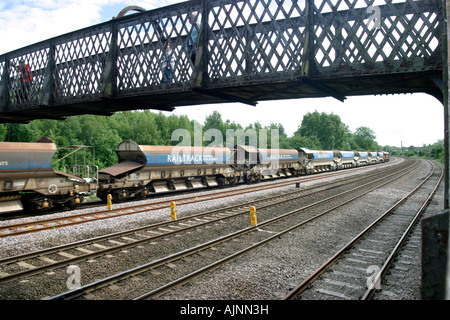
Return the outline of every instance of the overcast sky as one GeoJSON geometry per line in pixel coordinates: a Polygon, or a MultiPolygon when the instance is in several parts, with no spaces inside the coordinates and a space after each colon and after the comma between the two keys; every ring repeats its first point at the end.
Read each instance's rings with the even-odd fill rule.
{"type": "MultiPolygon", "coordinates": [[[[290,136],[296,131],[306,113],[315,111],[338,114],[351,131],[361,126],[365,126],[374,130],[379,144],[395,146],[418,146],[435,143],[444,136],[443,105],[433,97],[425,94],[403,94],[401,95],[350,97],[343,103],[332,98],[286,100],[261,102],[255,107],[237,103],[187,107],[180,107],[173,111],[177,114],[186,114],[191,119],[203,123],[206,116],[216,110],[220,112],[224,121],[228,119],[244,126],[257,121],[264,125],[268,125],[272,122],[282,124],[290,136]]],[[[31,0],[11,1],[0,0],[0,55],[7,52],[59,35],[109,20],[128,5],[138,5],[148,10],[184,1],[177,0],[135,0],[131,2],[119,0],[31,0]]]]}

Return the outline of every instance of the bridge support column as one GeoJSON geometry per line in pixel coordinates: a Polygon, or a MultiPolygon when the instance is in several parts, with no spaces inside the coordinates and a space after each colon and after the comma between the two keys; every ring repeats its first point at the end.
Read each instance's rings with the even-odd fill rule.
{"type": "Polygon", "coordinates": [[[9,60],[7,56],[5,59],[5,64],[3,70],[3,74],[0,74],[0,112],[4,112],[7,111],[8,107],[9,99],[8,84],[9,74],[9,60]]]}
{"type": "Polygon", "coordinates": [[[304,47],[303,62],[301,68],[301,72],[302,76],[309,76],[315,71],[314,54],[314,41],[313,37],[314,33],[314,0],[307,0],[306,5],[306,15],[305,40],[304,47]]]}
{"type": "Polygon", "coordinates": [[[449,210],[424,218],[421,223],[422,231],[422,285],[421,294],[423,300],[443,300],[446,296],[446,286],[445,282],[446,274],[446,261],[448,254],[448,243],[447,239],[448,235],[448,230],[449,210]]]}
{"type": "MultiPolygon", "coordinates": [[[[444,124],[445,132],[444,137],[445,159],[445,174],[444,209],[449,210],[450,188],[450,138],[449,134],[450,126],[450,114],[449,110],[450,102],[449,100],[450,96],[449,91],[450,87],[449,78],[450,54],[449,52],[450,44],[450,35],[448,22],[447,20],[450,15],[450,1],[443,0],[444,6],[444,23],[442,40],[443,46],[443,58],[444,62],[443,79],[443,93],[444,115],[444,124]]],[[[447,244],[447,264],[446,269],[447,269],[445,289],[445,295],[446,299],[450,300],[450,248],[448,247],[450,244],[450,232],[448,235],[449,238],[447,244]]],[[[450,224],[450,220],[447,220],[447,224],[450,224]]]]}
{"type": "Polygon", "coordinates": [[[208,75],[208,17],[209,13],[207,0],[202,0],[202,16],[197,49],[197,54],[195,63],[194,67],[193,82],[195,88],[203,88],[206,86],[208,75]]]}
{"type": "Polygon", "coordinates": [[[54,77],[55,73],[55,45],[51,40],[49,47],[48,59],[44,79],[42,93],[40,100],[40,105],[50,106],[54,103],[55,97],[55,81],[54,77]]]}
{"type": "Polygon", "coordinates": [[[100,92],[106,97],[111,98],[115,96],[117,92],[117,68],[118,46],[117,42],[118,40],[118,29],[117,24],[114,20],[111,25],[111,39],[109,52],[107,58],[106,65],[103,72],[102,77],[101,87],[100,92]]]}
{"type": "Polygon", "coordinates": [[[450,1],[442,0],[444,17],[442,31],[442,51],[443,63],[442,86],[442,101],[444,109],[444,147],[445,151],[444,178],[444,212],[425,217],[422,221],[422,299],[431,299],[440,300],[445,299],[450,300],[450,220],[449,216],[450,182],[450,112],[449,108],[450,104],[450,96],[449,92],[450,86],[449,76],[450,56],[450,34],[447,19],[450,15],[450,1]]]}
{"type": "Polygon", "coordinates": [[[450,189],[450,178],[449,171],[450,163],[450,139],[449,135],[450,123],[449,104],[450,106],[449,97],[450,97],[449,92],[450,85],[449,80],[449,69],[450,61],[449,46],[450,39],[448,30],[447,17],[450,13],[450,3],[446,1],[443,2],[446,4],[446,12],[444,32],[443,37],[443,56],[445,63],[444,62],[443,79],[443,93],[444,115],[444,128],[445,132],[444,136],[445,152],[445,198],[444,209],[449,209],[450,189]]]}

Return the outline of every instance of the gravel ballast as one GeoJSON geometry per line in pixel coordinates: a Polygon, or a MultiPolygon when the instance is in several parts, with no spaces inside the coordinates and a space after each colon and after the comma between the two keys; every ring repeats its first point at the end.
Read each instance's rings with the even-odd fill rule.
{"type": "MultiPolygon", "coordinates": [[[[337,211],[327,218],[312,222],[307,227],[297,229],[266,245],[242,256],[211,272],[207,273],[169,293],[159,298],[168,300],[224,300],[251,299],[276,300],[283,299],[287,293],[304,279],[327,258],[334,254],[337,247],[359,232],[374,219],[379,212],[387,209],[429,173],[430,165],[423,161],[420,168],[394,183],[373,192],[337,211]]],[[[118,217],[25,235],[3,238],[0,244],[0,258],[13,256],[23,253],[130,229],[163,221],[170,221],[170,208],[118,217]]],[[[96,261],[87,262],[97,270],[95,275],[83,275],[82,280],[101,278],[105,273],[112,274],[132,264],[150,259],[145,247],[120,254],[120,260],[114,255],[108,263],[96,261]]],[[[411,300],[420,299],[420,267],[415,263],[413,268],[401,280],[400,286],[396,289],[391,280],[386,294],[378,299],[406,299],[411,300]]],[[[177,215],[181,217],[244,201],[275,192],[270,190],[266,190],[217,200],[177,206],[177,215]]],[[[39,286],[39,281],[31,281],[32,284],[25,282],[18,286],[13,299],[40,299],[48,297],[48,288],[39,286]]],[[[441,211],[443,207],[443,183],[427,211],[428,214],[441,211]]],[[[11,221],[0,221],[0,225],[30,221],[41,218],[28,217],[11,221]]],[[[306,188],[335,178],[302,183],[300,188],[306,188]]],[[[53,214],[52,216],[64,216],[96,209],[84,209],[75,211],[53,214]]],[[[180,243],[168,241],[175,252],[185,245],[180,237],[180,243]]],[[[12,297],[0,286],[0,299],[9,299],[12,297]]],[[[295,190],[294,184],[277,189],[278,192],[295,190]]],[[[59,272],[59,286],[69,275],[64,272],[59,272]]],[[[218,232],[213,228],[201,228],[202,232],[218,232]]],[[[216,235],[201,235],[196,231],[200,242],[202,237],[210,238],[216,235]]],[[[180,197],[180,194],[167,197],[168,202],[180,197]]],[[[420,244],[413,254],[420,258],[420,244]]],[[[160,250],[154,245],[151,252],[160,250]]],[[[134,203],[127,203],[120,206],[129,206],[134,203]]],[[[349,171],[348,175],[357,174],[349,171]]],[[[223,232],[227,231],[224,224],[223,232]]],[[[205,193],[213,191],[208,189],[205,193]]]]}

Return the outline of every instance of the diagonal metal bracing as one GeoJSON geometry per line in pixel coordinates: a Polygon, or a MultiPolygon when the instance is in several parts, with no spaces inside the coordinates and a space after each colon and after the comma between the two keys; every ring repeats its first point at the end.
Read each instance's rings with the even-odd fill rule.
{"type": "Polygon", "coordinates": [[[442,1],[430,0],[193,0],[187,2],[120,18],[41,42],[0,56],[0,121],[27,121],[35,118],[58,117],[85,113],[110,114],[116,111],[137,108],[151,108],[169,110],[177,106],[235,101],[253,104],[260,100],[331,96],[341,100],[350,95],[379,94],[406,92],[428,92],[442,101],[441,90],[432,79],[442,78],[443,63],[442,52],[442,38],[444,25],[442,1]],[[173,69],[171,82],[164,81],[162,63],[167,42],[172,46],[173,69]],[[34,80],[31,86],[22,89],[20,82],[21,73],[16,69],[22,59],[29,65],[34,80]],[[195,17],[198,23],[191,24],[195,17]]]}

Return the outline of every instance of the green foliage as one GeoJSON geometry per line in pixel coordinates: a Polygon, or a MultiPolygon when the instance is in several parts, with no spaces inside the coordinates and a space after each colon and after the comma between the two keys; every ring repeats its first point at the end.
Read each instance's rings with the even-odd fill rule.
{"type": "Polygon", "coordinates": [[[316,112],[306,114],[303,118],[302,124],[294,134],[294,137],[300,136],[308,139],[304,142],[302,142],[306,148],[316,148],[330,150],[336,149],[341,150],[377,150],[377,144],[375,141],[375,135],[371,136],[368,143],[363,144],[361,139],[358,138],[358,129],[355,135],[351,133],[347,125],[343,123],[338,115],[322,113],[316,112]]]}
{"type": "Polygon", "coordinates": [[[384,150],[389,152],[391,156],[396,156],[417,157],[431,159],[433,159],[439,162],[443,165],[445,160],[444,159],[445,155],[444,146],[444,140],[440,140],[434,144],[424,145],[421,147],[417,147],[411,146],[407,148],[394,147],[390,146],[384,146],[384,150]]]}
{"type": "Polygon", "coordinates": [[[313,113],[307,113],[303,118],[301,125],[294,135],[299,135],[305,137],[315,137],[320,142],[320,146],[324,149],[331,150],[333,149],[346,150],[349,145],[347,139],[348,139],[349,131],[348,127],[343,123],[338,115],[322,113],[320,114],[316,111],[313,113]]]}
{"type": "Polygon", "coordinates": [[[322,113],[316,112],[306,114],[303,118],[301,125],[291,138],[288,138],[284,145],[290,148],[300,148],[334,150],[332,149],[345,150],[376,151],[380,149],[375,139],[376,139],[374,132],[370,128],[362,127],[358,128],[354,134],[349,130],[348,126],[343,123],[338,115],[322,113]]]}
{"type": "MultiPolygon", "coordinates": [[[[28,124],[0,124],[0,141],[21,142],[33,142],[43,136],[50,137],[58,147],[77,145],[93,146],[95,150],[95,162],[100,169],[117,163],[116,148],[119,143],[125,140],[132,140],[141,145],[163,145],[178,144],[171,140],[171,134],[176,129],[187,129],[193,138],[194,124],[185,116],[165,115],[161,113],[155,113],[147,111],[120,112],[108,117],[89,115],[73,116],[63,121],[53,120],[36,120],[28,124]]],[[[70,151],[63,150],[56,153],[54,160],[65,155],[70,151]]],[[[56,168],[60,168],[70,160],[66,159],[57,164],[56,168]]],[[[93,160],[91,155],[88,160],[93,160]]]]}
{"type": "Polygon", "coordinates": [[[366,150],[373,150],[375,151],[380,149],[380,148],[376,142],[376,137],[374,131],[367,127],[360,127],[356,129],[354,136],[354,142],[358,147],[359,145],[359,149],[366,150]]]}
{"type": "MultiPolygon", "coordinates": [[[[187,116],[167,115],[146,110],[138,111],[119,112],[109,117],[89,115],[73,116],[63,121],[53,120],[36,120],[28,124],[0,124],[0,141],[31,142],[45,135],[53,140],[58,147],[74,145],[85,145],[95,147],[95,161],[100,169],[117,163],[116,148],[119,143],[125,140],[132,140],[141,145],[178,145],[183,139],[172,135],[176,129],[184,129],[185,137],[191,139],[191,145],[201,145],[205,146],[216,143],[226,144],[227,131],[244,133],[256,132],[258,147],[264,147],[273,148],[273,142],[279,142],[278,147],[284,149],[306,148],[311,149],[376,151],[381,149],[376,142],[374,133],[370,128],[360,127],[353,134],[337,115],[315,112],[306,114],[303,119],[298,129],[290,138],[282,124],[272,123],[267,126],[262,126],[258,121],[244,128],[239,124],[222,119],[221,113],[215,111],[206,117],[204,124],[192,121],[187,116]],[[209,129],[216,133],[220,132],[223,137],[222,141],[207,140],[204,134],[209,129]],[[201,132],[202,141],[194,141],[194,132],[201,132]]],[[[438,157],[443,156],[443,149],[436,148],[431,152],[438,157]]],[[[60,157],[68,153],[61,151],[56,154],[60,157]]],[[[57,165],[62,166],[67,160],[57,165]]]]}

